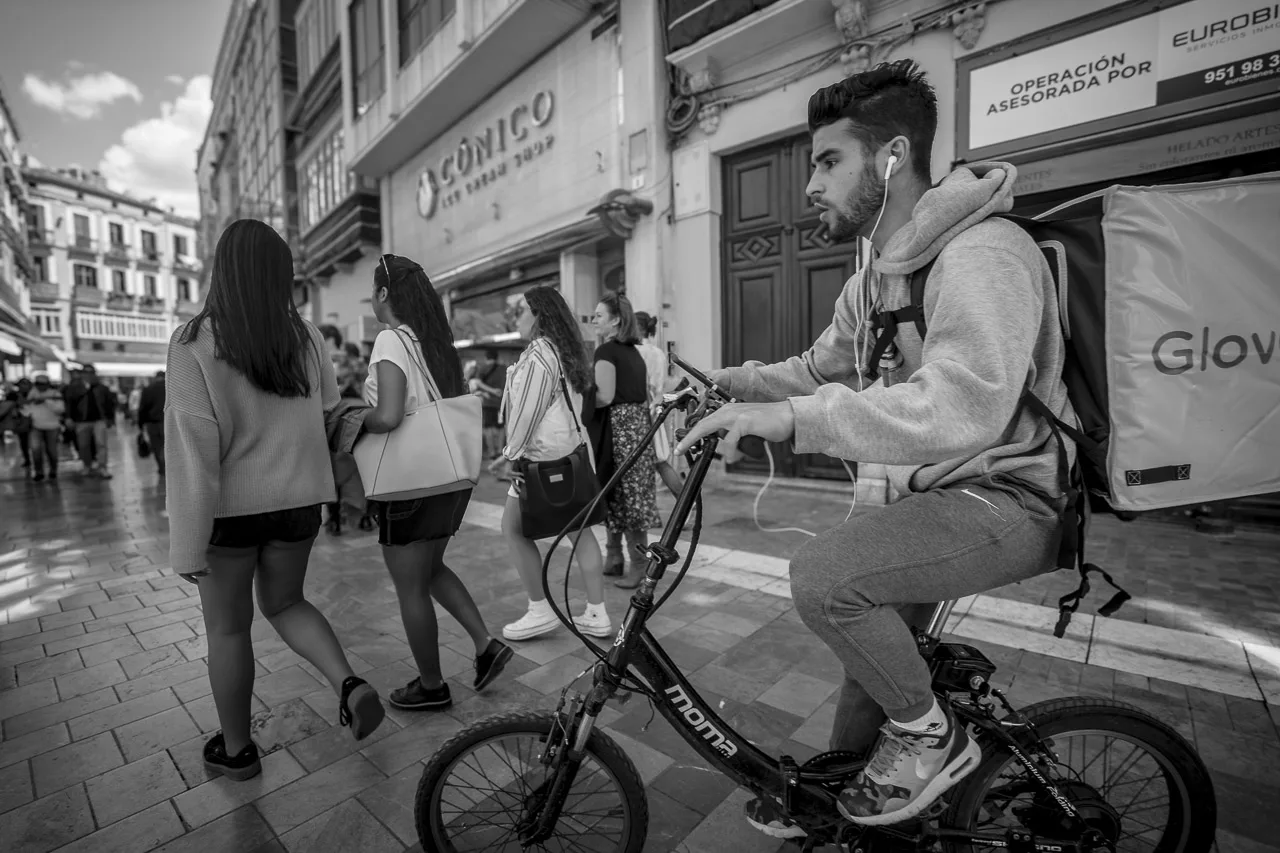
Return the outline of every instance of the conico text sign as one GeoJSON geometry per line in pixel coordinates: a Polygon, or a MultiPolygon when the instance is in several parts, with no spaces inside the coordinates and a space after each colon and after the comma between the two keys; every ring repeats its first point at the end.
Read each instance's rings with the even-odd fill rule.
{"type": "Polygon", "coordinates": [[[421,171],[417,188],[417,209],[422,218],[430,219],[440,210],[457,205],[503,179],[510,171],[524,167],[554,146],[554,135],[546,130],[555,112],[555,98],[552,90],[539,90],[528,102],[515,105],[487,126],[463,134],[456,144],[446,144],[447,151],[421,171]]]}
{"type": "Polygon", "coordinates": [[[1280,3],[1263,0],[1190,0],[1034,49],[1019,50],[1013,44],[961,63],[962,82],[967,72],[968,105],[960,112],[962,155],[1057,131],[1081,128],[1098,121],[1113,120],[1112,127],[1168,116],[1204,105],[1187,103],[1206,95],[1223,102],[1256,95],[1261,88],[1280,86],[1280,3]]]}

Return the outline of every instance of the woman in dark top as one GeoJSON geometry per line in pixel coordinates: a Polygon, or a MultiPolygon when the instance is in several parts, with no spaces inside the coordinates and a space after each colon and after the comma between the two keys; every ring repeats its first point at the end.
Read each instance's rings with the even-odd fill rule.
{"type": "MultiPolygon", "coordinates": [[[[598,413],[607,420],[608,446],[599,465],[602,482],[643,442],[651,424],[648,403],[646,363],[636,347],[641,338],[632,305],[625,296],[609,292],[597,306],[594,320],[600,344],[595,353],[596,402],[598,413]]],[[[607,498],[608,553],[605,575],[623,575],[614,584],[623,589],[635,588],[642,578],[647,531],[662,524],[656,506],[655,481],[655,456],[650,442],[638,462],[607,498]],[[630,553],[630,567],[625,572],[620,543],[625,535],[630,553]]]]}

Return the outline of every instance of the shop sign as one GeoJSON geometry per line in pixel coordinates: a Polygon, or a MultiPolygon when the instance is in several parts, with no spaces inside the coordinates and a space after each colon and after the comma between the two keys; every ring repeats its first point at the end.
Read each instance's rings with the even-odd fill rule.
{"type": "Polygon", "coordinates": [[[1223,94],[1226,101],[1242,86],[1273,80],[1280,84],[1280,3],[1257,0],[1192,0],[1058,43],[970,70],[967,149],[977,149],[1212,94],[1223,94]]]}
{"type": "Polygon", "coordinates": [[[417,189],[417,210],[424,219],[431,219],[438,210],[452,207],[488,187],[501,181],[509,172],[523,167],[551,149],[555,141],[552,133],[539,132],[552,120],[555,104],[552,90],[540,90],[526,103],[519,104],[477,133],[464,134],[456,146],[420,174],[417,189]]]}
{"type": "Polygon", "coordinates": [[[1280,148],[1280,112],[1274,111],[1112,145],[1104,149],[1093,149],[1018,166],[1018,175],[1014,187],[1015,197],[1113,179],[1120,179],[1208,161],[1280,148]]]}

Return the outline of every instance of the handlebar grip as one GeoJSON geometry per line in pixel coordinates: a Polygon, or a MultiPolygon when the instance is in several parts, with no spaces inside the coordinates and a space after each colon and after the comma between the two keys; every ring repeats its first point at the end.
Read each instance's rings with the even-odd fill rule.
{"type": "Polygon", "coordinates": [[[764,459],[766,455],[766,445],[763,439],[756,436],[748,435],[742,437],[738,444],[739,451],[745,456],[754,460],[764,459]]]}

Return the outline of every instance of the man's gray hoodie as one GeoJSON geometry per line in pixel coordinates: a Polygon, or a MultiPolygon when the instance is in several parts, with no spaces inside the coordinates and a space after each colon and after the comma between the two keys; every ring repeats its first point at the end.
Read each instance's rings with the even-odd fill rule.
{"type": "Polygon", "coordinates": [[[745,401],[791,400],[795,421],[795,451],[888,465],[891,484],[899,495],[970,481],[995,471],[1019,479],[1048,497],[1059,497],[1057,446],[1045,421],[1018,404],[1027,387],[1066,423],[1075,422],[1061,377],[1064,353],[1055,286],[1047,263],[1032,238],[1014,223],[988,216],[1012,209],[1016,168],[1007,163],[982,163],[959,168],[920,198],[909,223],[891,237],[882,255],[847,282],[837,302],[833,321],[807,353],[774,365],[755,362],[723,372],[730,393],[745,401]],[[896,338],[903,364],[859,392],[857,353],[863,332],[855,320],[859,278],[879,276],[880,303],[889,311],[910,305],[910,275],[936,258],[923,294],[927,334],[923,345],[913,323],[900,324],[896,338]]]}

